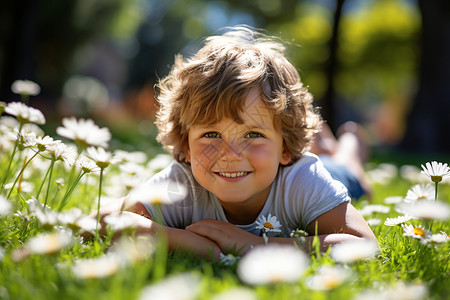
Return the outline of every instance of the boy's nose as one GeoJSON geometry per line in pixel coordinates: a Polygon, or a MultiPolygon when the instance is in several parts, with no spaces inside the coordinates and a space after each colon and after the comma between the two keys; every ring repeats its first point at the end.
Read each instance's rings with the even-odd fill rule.
{"type": "Polygon", "coordinates": [[[223,141],[221,144],[221,154],[220,159],[229,161],[242,160],[243,156],[242,153],[243,147],[237,143],[238,142],[234,140],[232,141],[223,141]]]}

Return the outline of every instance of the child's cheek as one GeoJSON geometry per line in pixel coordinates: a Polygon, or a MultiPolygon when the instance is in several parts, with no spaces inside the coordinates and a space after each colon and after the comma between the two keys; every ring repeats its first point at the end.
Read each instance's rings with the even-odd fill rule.
{"type": "Polygon", "coordinates": [[[211,169],[212,166],[219,160],[220,156],[220,152],[217,143],[199,143],[194,147],[191,158],[192,162],[196,164],[197,168],[201,168],[205,170],[205,171],[211,169]]]}

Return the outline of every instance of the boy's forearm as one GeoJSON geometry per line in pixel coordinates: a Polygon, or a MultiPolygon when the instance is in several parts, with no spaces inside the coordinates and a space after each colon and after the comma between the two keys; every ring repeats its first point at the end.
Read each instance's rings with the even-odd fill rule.
{"type": "MultiPolygon", "coordinates": [[[[327,251],[329,247],[347,241],[363,239],[362,238],[351,234],[340,233],[331,234],[317,235],[320,243],[320,251],[323,252],[327,251]]],[[[269,237],[268,242],[270,243],[291,244],[296,244],[301,246],[301,249],[308,253],[315,249],[313,245],[313,241],[316,236],[308,236],[304,238],[303,243],[297,238],[273,237],[269,237]]]]}
{"type": "Polygon", "coordinates": [[[165,227],[162,233],[166,235],[168,243],[169,250],[190,252],[192,253],[208,259],[213,258],[218,259],[221,251],[216,243],[204,237],[198,235],[189,231],[182,229],[175,228],[165,227]]]}

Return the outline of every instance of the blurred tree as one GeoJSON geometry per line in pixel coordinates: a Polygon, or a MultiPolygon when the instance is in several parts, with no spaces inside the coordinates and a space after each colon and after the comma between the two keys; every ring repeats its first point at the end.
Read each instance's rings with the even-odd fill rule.
{"type": "Polygon", "coordinates": [[[327,87],[325,91],[324,96],[320,99],[319,104],[322,108],[322,115],[334,133],[339,125],[336,119],[336,94],[334,78],[339,67],[338,64],[338,49],[340,26],[340,22],[342,14],[342,10],[345,0],[336,0],[336,6],[333,19],[332,32],[328,44],[329,55],[325,67],[325,71],[327,82],[327,87]]]}
{"type": "MultiPolygon", "coordinates": [[[[407,100],[414,91],[418,55],[417,34],[420,28],[420,18],[414,3],[402,0],[358,1],[349,0],[345,1],[336,0],[334,1],[302,1],[297,5],[296,16],[292,22],[282,24],[277,28],[269,27],[276,33],[278,29],[286,39],[295,42],[290,52],[294,62],[299,68],[304,81],[309,87],[315,97],[325,109],[322,110],[326,118],[334,128],[350,119],[362,122],[371,122],[376,114],[374,110],[381,104],[388,103],[390,107],[395,106],[404,107],[407,100]],[[295,46],[300,43],[301,47],[295,46]]],[[[399,115],[397,124],[401,128],[403,121],[399,115]]]]}
{"type": "Polygon", "coordinates": [[[421,59],[418,90],[414,100],[412,108],[409,115],[407,131],[402,143],[404,149],[419,151],[450,153],[450,139],[448,119],[450,115],[450,60],[447,58],[450,53],[450,1],[446,0],[419,0],[418,3],[422,18],[421,59]]]}
{"type": "Polygon", "coordinates": [[[247,1],[238,0],[218,1],[194,0],[189,1],[179,0],[145,0],[143,4],[144,20],[139,29],[137,36],[137,40],[139,44],[139,50],[136,56],[131,60],[129,83],[129,88],[138,88],[167,74],[174,60],[174,55],[179,52],[186,56],[190,56],[197,50],[201,38],[223,27],[241,24],[245,24],[261,28],[266,28],[270,25],[280,24],[292,21],[295,17],[297,0],[269,0],[247,1]]]}
{"type": "Polygon", "coordinates": [[[128,7],[137,1],[135,0],[39,0],[16,0],[3,2],[0,14],[0,70],[0,95],[3,100],[10,101],[12,95],[10,91],[11,83],[17,79],[28,79],[35,80],[43,87],[42,91],[54,99],[60,96],[62,86],[68,76],[75,68],[73,59],[80,47],[100,36],[110,36],[116,32],[120,33],[119,23],[124,19],[119,16],[128,7]]]}

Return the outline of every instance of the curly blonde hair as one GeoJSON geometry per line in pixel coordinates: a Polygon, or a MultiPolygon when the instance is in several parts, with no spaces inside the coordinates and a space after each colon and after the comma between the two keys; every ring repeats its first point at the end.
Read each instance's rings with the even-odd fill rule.
{"type": "Polygon", "coordinates": [[[157,139],[170,154],[179,162],[186,162],[186,155],[189,128],[193,125],[204,124],[210,125],[218,122],[223,118],[229,118],[241,124],[239,116],[243,111],[247,93],[252,87],[260,88],[261,100],[273,114],[274,126],[282,135],[285,148],[292,157],[291,163],[298,160],[308,148],[314,134],[319,131],[322,121],[312,104],[313,98],[301,81],[298,72],[285,56],[286,50],[282,43],[248,27],[234,27],[224,34],[206,38],[204,45],[193,58],[186,60],[179,55],[175,56],[175,62],[168,76],[160,80],[157,86],[157,100],[160,106],[157,115],[156,124],[159,131],[157,139]]]}

